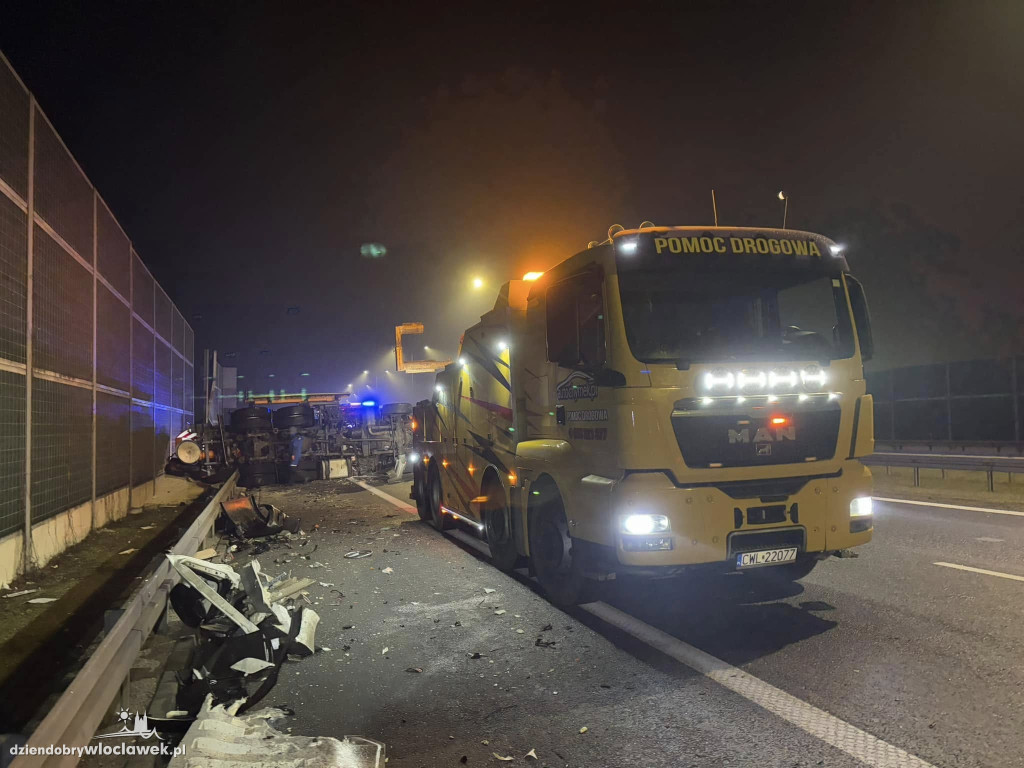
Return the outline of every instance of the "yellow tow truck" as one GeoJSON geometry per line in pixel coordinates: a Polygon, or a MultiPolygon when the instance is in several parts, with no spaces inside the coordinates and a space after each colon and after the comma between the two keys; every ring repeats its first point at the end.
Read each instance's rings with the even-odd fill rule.
{"type": "Polygon", "coordinates": [[[415,413],[413,496],[422,518],[443,529],[463,521],[486,538],[495,566],[510,570],[525,558],[549,597],[564,605],[580,600],[590,579],[606,579],[618,574],[671,575],[690,568],[737,570],[789,579],[801,579],[823,558],[872,539],[871,473],[858,459],[873,452],[873,402],[865,390],[863,364],[873,352],[869,313],[862,286],[850,273],[840,246],[819,234],[792,230],[714,227],[657,227],[647,223],[634,230],[612,227],[607,237],[545,272],[503,284],[493,308],[464,334],[458,359],[437,374],[433,399],[418,404],[415,413]]]}

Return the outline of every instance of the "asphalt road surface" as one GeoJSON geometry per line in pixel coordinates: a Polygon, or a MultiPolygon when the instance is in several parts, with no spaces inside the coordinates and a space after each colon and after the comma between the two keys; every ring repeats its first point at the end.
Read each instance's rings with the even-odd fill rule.
{"type": "MultiPolygon", "coordinates": [[[[598,768],[624,766],[873,766],[911,768],[932,766],[1024,766],[1024,516],[876,502],[876,535],[856,559],[829,559],[798,585],[779,586],[742,574],[713,581],[618,581],[600,602],[564,613],[545,600],[525,574],[502,575],[459,536],[442,535],[384,498],[329,482],[263,493],[264,500],[300,516],[318,544],[309,561],[279,550],[259,556],[265,571],[308,575],[334,587],[315,586],[310,594],[321,617],[316,643],[330,649],[286,668],[265,703],[292,706],[294,733],[369,736],[387,743],[391,766],[501,765],[495,753],[517,764],[598,768]],[[372,550],[364,559],[344,559],[345,552],[372,550]]],[[[407,502],[408,484],[384,489],[407,502]]]]}

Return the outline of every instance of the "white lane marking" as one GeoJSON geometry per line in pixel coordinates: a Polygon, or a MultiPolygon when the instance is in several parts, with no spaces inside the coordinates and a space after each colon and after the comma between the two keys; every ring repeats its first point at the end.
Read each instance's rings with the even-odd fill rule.
{"type": "Polygon", "coordinates": [[[785,692],[737,668],[602,602],[579,606],[583,609],[663,653],[677,660],[822,741],[875,768],[935,768],[931,764],[785,692]]]}
{"type": "MultiPolygon", "coordinates": [[[[935,768],[935,766],[781,690],[602,602],[580,605],[584,610],[633,636],[665,654],[683,663],[828,744],[875,768],[935,768]]],[[[359,485],[398,506],[414,508],[357,480],[359,485]]],[[[459,535],[459,538],[479,548],[486,546],[483,542],[459,535]]]]}
{"type": "Polygon", "coordinates": [[[902,504],[943,508],[1000,514],[1014,516],[1024,517],[1024,512],[1001,509],[976,507],[968,506],[900,499],[873,496],[873,499],[877,501],[902,504]]]}
{"type": "Polygon", "coordinates": [[[984,536],[982,537],[976,537],[976,541],[990,543],[1001,543],[1005,541],[1004,539],[984,536]]]}
{"type": "Polygon", "coordinates": [[[397,507],[411,514],[418,514],[416,507],[402,501],[374,487],[369,485],[362,481],[354,480],[353,482],[368,491],[390,502],[397,507]]]}
{"type": "Polygon", "coordinates": [[[956,564],[943,562],[934,562],[933,565],[981,574],[1019,581],[1024,581],[1024,576],[1017,575],[956,564]]]}

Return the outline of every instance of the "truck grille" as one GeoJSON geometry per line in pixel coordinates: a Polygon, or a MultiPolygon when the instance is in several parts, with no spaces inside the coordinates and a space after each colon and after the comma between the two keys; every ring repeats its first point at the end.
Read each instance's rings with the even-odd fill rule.
{"type": "Polygon", "coordinates": [[[805,550],[805,528],[789,528],[751,532],[735,532],[728,535],[728,551],[730,555],[746,552],[758,551],[767,549],[795,547],[801,552],[805,550]]]}
{"type": "Polygon", "coordinates": [[[689,468],[739,467],[784,464],[830,459],[835,455],[840,421],[840,408],[836,407],[786,413],[790,421],[786,430],[772,428],[769,414],[674,412],[672,416],[673,429],[684,461],[689,468]]]}

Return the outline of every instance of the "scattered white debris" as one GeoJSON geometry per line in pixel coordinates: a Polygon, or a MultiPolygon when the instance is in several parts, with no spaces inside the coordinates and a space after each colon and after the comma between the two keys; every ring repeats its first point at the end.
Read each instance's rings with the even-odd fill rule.
{"type": "Polygon", "coordinates": [[[489,745],[489,740],[485,739],[481,741],[482,746],[483,745],[489,745]]]}
{"type": "Polygon", "coordinates": [[[245,675],[250,675],[258,673],[264,670],[276,666],[272,663],[264,660],[251,657],[241,659],[230,666],[231,669],[241,672],[245,675]]]}
{"type": "Polygon", "coordinates": [[[334,583],[324,582],[318,582],[321,587],[327,588],[335,586],[335,584],[334,583]]]}
{"type": "Polygon", "coordinates": [[[587,726],[584,726],[579,729],[579,733],[582,734],[586,733],[589,730],[587,726]]]}
{"type": "Polygon", "coordinates": [[[539,759],[536,753],[535,749],[531,749],[525,756],[525,758],[531,758],[535,760],[539,759]]]}
{"type": "Polygon", "coordinates": [[[385,567],[381,572],[385,574],[391,574],[393,573],[393,569],[389,566],[390,567],[385,567]]]}
{"type": "Polygon", "coordinates": [[[384,647],[381,653],[381,655],[383,655],[387,654],[390,649],[388,648],[390,647],[384,647]]]}
{"type": "Polygon", "coordinates": [[[514,760],[514,756],[502,756],[495,752],[492,752],[492,754],[497,760],[504,761],[510,761],[514,760]]]}
{"type": "Polygon", "coordinates": [[[524,634],[524,630],[520,629],[516,629],[516,633],[519,634],[524,634]]]}
{"type": "Polygon", "coordinates": [[[129,548],[122,551],[117,553],[117,554],[122,555],[127,555],[135,552],[138,551],[137,548],[129,548]]]}
{"type": "Polygon", "coordinates": [[[147,526],[143,526],[138,530],[150,530],[156,527],[155,525],[145,525],[147,526]]]}
{"type": "Polygon", "coordinates": [[[505,614],[507,611],[503,609],[499,609],[499,610],[494,611],[494,615],[500,616],[505,614]]]}
{"type": "Polygon", "coordinates": [[[496,590],[492,588],[485,588],[487,587],[483,588],[485,593],[487,594],[494,593],[496,590]]]}
{"type": "Polygon", "coordinates": [[[41,604],[53,602],[57,600],[57,598],[39,597],[27,601],[28,603],[37,604],[41,604]]]}
{"type": "Polygon", "coordinates": [[[4,599],[9,598],[21,596],[33,593],[38,591],[38,589],[28,589],[24,590],[18,591],[3,595],[4,599]]]}

